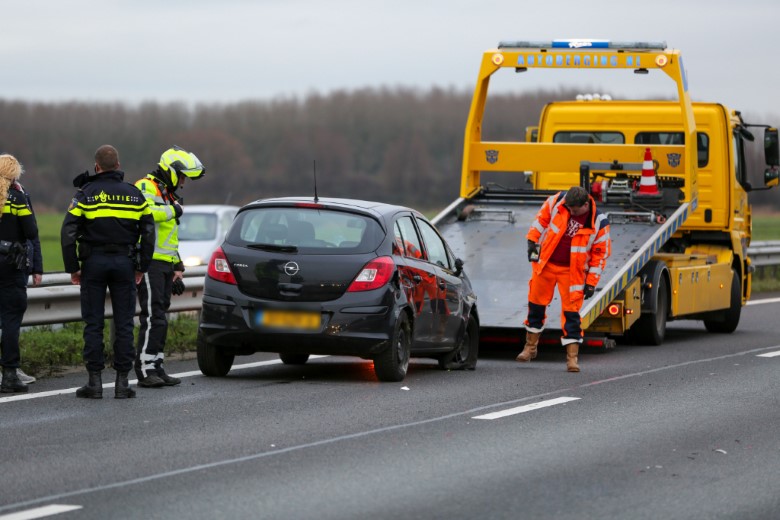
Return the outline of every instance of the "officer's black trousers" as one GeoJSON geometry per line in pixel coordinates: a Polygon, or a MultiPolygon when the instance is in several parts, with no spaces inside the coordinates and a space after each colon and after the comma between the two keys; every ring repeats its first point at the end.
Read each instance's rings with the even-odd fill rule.
{"type": "Polygon", "coordinates": [[[140,325],[136,350],[135,370],[139,378],[145,378],[150,370],[155,370],[164,362],[164,348],[167,336],[168,324],[166,315],[171,303],[172,282],[174,271],[172,263],[158,260],[152,260],[148,270],[138,287],[138,298],[140,306],[140,325]]]}
{"type": "Polygon", "coordinates": [[[112,255],[101,253],[93,253],[90,257],[83,261],[81,275],[81,305],[82,317],[85,322],[84,337],[84,359],[87,370],[96,371],[105,369],[104,344],[103,340],[104,326],[104,311],[106,287],[109,291],[114,318],[115,334],[113,349],[114,354],[113,367],[119,372],[129,371],[132,367],[134,357],[133,336],[133,320],[136,304],[136,291],[133,260],[125,254],[112,255]]]}
{"type": "Polygon", "coordinates": [[[2,327],[2,338],[0,342],[0,348],[1,354],[0,363],[3,367],[12,368],[18,368],[20,363],[19,335],[21,325],[27,306],[26,279],[26,273],[3,261],[0,265],[0,323],[2,327]]]}

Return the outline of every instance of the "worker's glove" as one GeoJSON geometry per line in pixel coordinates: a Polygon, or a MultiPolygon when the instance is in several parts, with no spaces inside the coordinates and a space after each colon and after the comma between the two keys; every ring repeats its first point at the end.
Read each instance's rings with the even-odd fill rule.
{"type": "Polygon", "coordinates": [[[595,287],[591,285],[587,284],[586,284],[583,291],[584,297],[586,300],[593,296],[595,291],[595,287]]]}
{"type": "Polygon", "coordinates": [[[172,294],[175,295],[180,295],[184,293],[185,289],[185,285],[182,279],[176,279],[172,284],[172,294]]]}
{"type": "Polygon", "coordinates": [[[528,262],[536,262],[539,260],[540,248],[538,244],[528,239],[527,243],[528,249],[527,248],[528,256],[528,262]]]}

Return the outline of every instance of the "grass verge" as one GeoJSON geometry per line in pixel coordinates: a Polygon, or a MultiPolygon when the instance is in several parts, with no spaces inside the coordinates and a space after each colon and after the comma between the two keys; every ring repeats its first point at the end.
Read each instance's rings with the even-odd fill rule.
{"type": "MultiPolygon", "coordinates": [[[[84,325],[81,321],[58,326],[46,326],[34,327],[22,332],[20,339],[22,369],[27,373],[36,377],[46,377],[69,371],[74,368],[83,367],[82,353],[83,349],[83,333],[84,325]]],[[[183,358],[185,354],[196,350],[197,316],[189,315],[182,313],[169,321],[165,353],[168,358],[176,356],[183,358]]],[[[107,367],[110,367],[113,353],[109,335],[109,322],[105,321],[104,342],[107,367]]],[[[135,328],[135,338],[138,333],[138,327],[135,328]]]]}

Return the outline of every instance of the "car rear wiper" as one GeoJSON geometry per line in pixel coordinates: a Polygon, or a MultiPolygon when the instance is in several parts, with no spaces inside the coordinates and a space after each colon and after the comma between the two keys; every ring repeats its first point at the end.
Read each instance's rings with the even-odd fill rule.
{"type": "Polygon", "coordinates": [[[292,245],[283,245],[264,243],[257,243],[255,244],[247,244],[247,247],[262,250],[269,251],[292,252],[297,252],[299,247],[292,245]]]}

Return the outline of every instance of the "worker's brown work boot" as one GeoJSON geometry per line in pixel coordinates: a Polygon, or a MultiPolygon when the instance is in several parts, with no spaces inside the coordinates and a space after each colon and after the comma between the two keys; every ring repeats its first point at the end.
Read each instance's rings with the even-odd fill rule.
{"type": "Polygon", "coordinates": [[[523,351],[516,357],[516,361],[521,362],[529,362],[533,359],[537,357],[537,348],[540,336],[541,333],[535,333],[526,331],[526,342],[523,351]]]}
{"type": "Polygon", "coordinates": [[[579,343],[570,343],[566,345],[567,361],[567,372],[580,372],[580,369],[578,365],[578,355],[579,343]]]}

